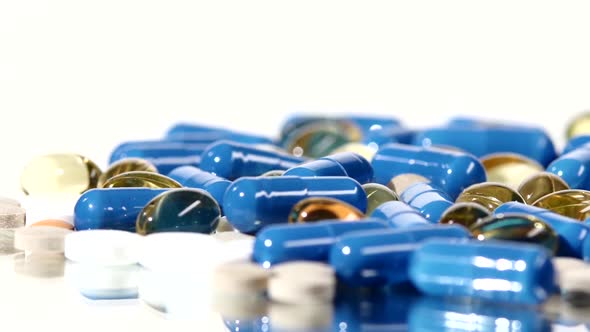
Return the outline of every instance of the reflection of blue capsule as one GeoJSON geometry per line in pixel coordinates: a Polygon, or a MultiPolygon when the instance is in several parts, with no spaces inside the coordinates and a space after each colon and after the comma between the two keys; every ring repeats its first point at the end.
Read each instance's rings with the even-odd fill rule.
{"type": "Polygon", "coordinates": [[[158,195],[169,190],[167,189],[135,188],[109,188],[107,189],[93,189],[88,191],[81,195],[76,204],[74,210],[74,223],[76,230],[101,229],[111,229],[135,232],[137,217],[146,204],[158,195]]]}
{"type": "Polygon", "coordinates": [[[147,159],[155,158],[172,157],[198,157],[200,161],[201,154],[209,144],[197,143],[188,143],[168,141],[135,141],[123,143],[116,147],[111,154],[109,163],[113,163],[124,158],[131,158],[131,157],[147,159]]]}
{"type": "Polygon", "coordinates": [[[547,171],[551,172],[559,176],[573,189],[583,189],[587,190],[590,189],[590,149],[578,148],[565,154],[556,159],[547,167],[547,171]]]}
{"type": "Polygon", "coordinates": [[[268,138],[256,135],[236,132],[220,128],[210,127],[199,125],[179,123],[169,129],[165,136],[167,140],[177,140],[187,142],[195,141],[196,142],[207,142],[212,143],[219,140],[226,140],[237,141],[249,144],[272,144],[272,140],[268,138]]]}
{"type": "Polygon", "coordinates": [[[329,257],[330,248],[337,238],[343,234],[355,231],[377,229],[384,229],[388,226],[383,222],[376,219],[366,219],[357,222],[329,221],[305,224],[285,225],[274,225],[266,227],[257,234],[253,251],[253,260],[267,267],[283,262],[300,260],[327,262],[329,257]]]}
{"type": "Polygon", "coordinates": [[[238,230],[245,233],[254,233],[266,225],[277,223],[286,223],[290,212],[294,205],[303,199],[310,197],[327,197],[341,200],[354,206],[362,212],[366,211],[367,201],[366,195],[361,185],[353,179],[348,177],[323,177],[303,178],[291,176],[283,176],[279,177],[245,177],[237,180],[227,188],[223,201],[223,209],[229,222],[238,230]]]}
{"type": "Polygon", "coordinates": [[[228,332],[268,332],[272,330],[269,327],[270,319],[266,316],[253,318],[251,317],[245,317],[241,319],[237,319],[223,318],[223,322],[228,332]]]}
{"type": "Polygon", "coordinates": [[[185,187],[202,189],[208,192],[218,203],[221,206],[223,202],[223,196],[227,188],[232,182],[192,166],[181,166],[171,171],[167,176],[175,180],[185,187]]]}
{"type": "Polygon", "coordinates": [[[391,228],[404,228],[412,226],[421,226],[428,225],[431,223],[423,217],[420,213],[405,203],[398,201],[389,201],[380,205],[372,212],[371,217],[386,221],[391,228]]]}
{"type": "Polygon", "coordinates": [[[372,161],[375,181],[382,184],[387,184],[393,177],[404,174],[411,173],[417,174],[430,179],[433,184],[443,190],[453,199],[457,197],[463,189],[473,184],[486,181],[485,171],[479,160],[470,154],[438,149],[432,149],[400,144],[388,144],[379,149],[372,161]]]}
{"type": "Polygon", "coordinates": [[[468,126],[449,126],[451,127],[434,128],[423,131],[418,134],[414,140],[414,144],[427,147],[434,145],[451,146],[456,147],[473,154],[478,157],[494,153],[503,152],[517,153],[537,161],[545,166],[551,162],[556,156],[556,152],[553,143],[548,135],[543,129],[531,127],[503,126],[490,126],[486,127],[468,126]]]}
{"type": "Polygon", "coordinates": [[[201,156],[200,168],[205,171],[210,172],[218,176],[232,180],[245,176],[257,176],[271,170],[285,170],[295,166],[306,160],[289,154],[260,148],[255,146],[228,141],[219,141],[208,146],[201,156]]]}
{"type": "Polygon", "coordinates": [[[408,331],[492,331],[547,332],[551,331],[551,323],[544,315],[533,308],[520,306],[502,305],[497,305],[493,303],[467,301],[452,301],[434,297],[423,297],[414,301],[409,311],[408,322],[408,331]]]}
{"type": "Polygon", "coordinates": [[[590,231],[589,226],[577,220],[569,218],[545,209],[516,202],[509,202],[503,204],[494,210],[494,215],[506,213],[521,213],[536,216],[549,225],[559,236],[558,256],[567,256],[583,258],[584,254],[584,242],[590,241],[589,235],[590,231]]]}
{"type": "Polygon", "coordinates": [[[364,158],[356,153],[348,152],[343,152],[328,156],[296,166],[286,171],[284,174],[286,176],[290,175],[303,177],[324,176],[347,176],[352,178],[363,184],[371,182],[373,177],[373,170],[371,164],[364,158]]]}
{"type": "Polygon", "coordinates": [[[400,200],[406,203],[410,206],[416,209],[428,220],[433,223],[438,223],[442,215],[453,203],[450,197],[444,192],[427,183],[416,183],[405,190],[400,196],[400,200]]]}
{"type": "Polygon", "coordinates": [[[545,300],[555,290],[554,271],[549,251],[538,245],[508,241],[491,241],[435,239],[430,239],[422,244],[413,254],[410,263],[409,273],[412,283],[421,291],[427,295],[469,297],[506,302],[537,304],[545,300]]]}
{"type": "Polygon", "coordinates": [[[583,148],[590,149],[590,145],[587,143],[590,143],[590,135],[582,135],[580,136],[576,136],[569,140],[564,148],[562,154],[565,154],[579,148],[583,148]]]}
{"type": "Polygon", "coordinates": [[[469,238],[470,234],[464,227],[457,225],[430,225],[394,230],[380,230],[356,232],[344,236],[337,242],[333,246],[330,253],[330,263],[334,268],[340,280],[350,285],[364,286],[369,285],[379,285],[394,284],[408,281],[408,264],[410,257],[422,240],[433,237],[469,238]]]}

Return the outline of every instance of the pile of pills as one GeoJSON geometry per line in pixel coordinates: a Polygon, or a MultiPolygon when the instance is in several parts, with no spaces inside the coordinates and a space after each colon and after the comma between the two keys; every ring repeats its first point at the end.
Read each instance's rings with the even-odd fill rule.
{"type": "MultiPolygon", "coordinates": [[[[590,129],[581,125],[589,115],[584,114],[570,124],[567,146],[560,156],[543,128],[457,117],[440,127],[417,130],[405,128],[397,119],[367,116],[330,117],[297,115],[286,120],[277,139],[218,128],[181,123],[171,127],[162,139],[121,143],[112,151],[109,167],[103,171],[85,156],[65,154],[43,155],[29,162],[22,174],[21,185],[28,200],[49,202],[57,197],[70,197],[72,212],[26,214],[18,202],[7,199],[0,200],[0,251],[22,251],[23,259],[66,259],[65,275],[84,296],[93,300],[138,298],[160,312],[192,312],[195,298],[211,292],[214,307],[229,317],[256,317],[268,312],[286,329],[297,329],[302,320],[292,319],[293,304],[313,329],[324,325],[343,303],[360,305],[368,297],[387,306],[400,306],[406,301],[405,319],[419,327],[431,329],[448,323],[449,316],[459,321],[474,313],[483,316],[477,324],[493,326],[504,304],[517,306],[500,315],[544,329],[544,323],[517,308],[541,305],[556,294],[573,307],[590,306],[590,216],[590,129]],[[397,296],[398,305],[375,295],[384,290],[397,296]],[[439,304],[450,299],[453,316],[446,315],[439,304]],[[492,311],[478,303],[503,303],[492,311]]],[[[351,326],[339,324],[339,331],[361,331],[351,326]]]]}

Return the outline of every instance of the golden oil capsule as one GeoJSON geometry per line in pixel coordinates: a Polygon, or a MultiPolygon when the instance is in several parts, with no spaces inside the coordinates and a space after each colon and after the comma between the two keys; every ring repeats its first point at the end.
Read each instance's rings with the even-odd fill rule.
{"type": "Polygon", "coordinates": [[[518,188],[522,181],[533,175],[543,171],[544,167],[535,161],[519,154],[511,153],[495,153],[480,158],[480,160],[485,169],[488,182],[495,182],[504,184],[512,188],[518,188]]]}
{"type": "Polygon", "coordinates": [[[488,217],[491,215],[490,211],[479,204],[475,203],[467,202],[461,203],[456,203],[445,210],[440,220],[440,224],[458,224],[468,228],[475,224],[480,220],[488,217]]]}
{"type": "Polygon", "coordinates": [[[540,198],[531,205],[539,207],[552,211],[561,215],[582,221],[590,217],[590,191],[574,189],[568,189],[570,190],[565,190],[554,192],[540,198]]]}
{"type": "Polygon", "coordinates": [[[106,181],[103,185],[104,188],[117,188],[132,187],[155,188],[182,188],[182,186],[176,181],[168,177],[158,173],[139,171],[133,171],[120,174],[113,177],[106,181]]]}
{"type": "Polygon", "coordinates": [[[457,203],[464,202],[471,202],[479,204],[492,212],[499,206],[504,203],[512,201],[523,203],[525,202],[521,195],[513,189],[503,184],[491,182],[485,182],[483,183],[475,184],[465,189],[459,196],[456,201],[457,203]]]}
{"type": "Polygon", "coordinates": [[[99,178],[97,188],[103,188],[105,182],[113,177],[123,173],[134,171],[140,171],[156,173],[158,172],[157,168],[150,162],[144,159],[138,158],[124,158],[110,165],[108,169],[103,172],[99,178]]]}
{"type": "Polygon", "coordinates": [[[542,172],[533,175],[523,181],[520,185],[517,190],[525,200],[527,204],[532,204],[540,198],[544,196],[558,191],[570,189],[568,185],[561,177],[549,172],[542,172]]]}
{"type": "Polygon", "coordinates": [[[288,219],[289,223],[303,223],[314,222],[323,220],[334,219],[350,221],[354,221],[362,219],[365,215],[361,211],[349,204],[336,199],[324,197],[311,197],[300,201],[292,208],[288,219]]]}

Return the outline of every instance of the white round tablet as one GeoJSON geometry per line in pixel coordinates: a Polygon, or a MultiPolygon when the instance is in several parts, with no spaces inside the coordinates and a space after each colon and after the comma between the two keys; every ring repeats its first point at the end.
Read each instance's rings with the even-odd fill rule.
{"type": "Polygon", "coordinates": [[[218,258],[218,242],[209,235],[205,234],[184,232],[163,232],[150,234],[144,237],[141,248],[139,263],[145,267],[155,271],[164,270],[201,270],[208,267],[212,267],[213,264],[217,265],[218,258]]]}
{"type": "Polygon", "coordinates": [[[39,226],[37,227],[23,227],[15,230],[14,241],[14,248],[27,252],[42,253],[63,253],[64,251],[65,236],[73,232],[64,228],[45,226],[39,226]]]}
{"type": "Polygon", "coordinates": [[[281,264],[272,269],[272,276],[268,284],[268,293],[270,298],[276,302],[294,304],[300,304],[329,303],[333,300],[335,293],[336,280],[333,269],[329,265],[315,262],[292,262],[281,264]]]}
{"type": "Polygon", "coordinates": [[[93,300],[120,299],[137,298],[138,291],[140,266],[136,264],[130,265],[106,266],[100,266],[89,264],[71,262],[67,262],[65,268],[65,277],[68,282],[78,289],[83,296],[93,300]]]}
{"type": "Polygon", "coordinates": [[[65,255],[69,260],[82,263],[103,266],[129,265],[138,263],[142,237],[137,234],[124,231],[114,230],[88,230],[84,231],[79,231],[68,234],[65,239],[65,255]]]}
{"type": "Polygon", "coordinates": [[[220,293],[261,293],[266,291],[270,275],[270,271],[261,267],[260,265],[245,261],[237,261],[223,264],[219,266],[214,270],[213,279],[213,283],[214,291],[220,293]]]}
{"type": "Polygon", "coordinates": [[[25,220],[26,216],[25,209],[17,206],[11,205],[0,205],[0,228],[16,228],[21,227],[25,225],[25,220]]]}

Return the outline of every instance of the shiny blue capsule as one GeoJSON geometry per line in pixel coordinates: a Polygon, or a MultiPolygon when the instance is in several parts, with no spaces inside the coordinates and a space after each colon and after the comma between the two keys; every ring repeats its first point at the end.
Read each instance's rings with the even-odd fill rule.
{"type": "Polygon", "coordinates": [[[188,143],[169,141],[135,141],[131,142],[126,142],[119,145],[112,151],[109,161],[110,164],[122,159],[133,157],[147,159],[161,158],[196,157],[200,160],[200,155],[208,145],[208,143],[188,143]]]}
{"type": "Polygon", "coordinates": [[[446,127],[429,129],[421,132],[414,138],[414,144],[426,147],[435,146],[452,146],[473,154],[478,157],[494,153],[503,152],[517,153],[537,161],[541,164],[545,166],[557,157],[554,145],[547,133],[543,129],[532,127],[504,126],[500,125],[492,126],[474,126],[454,125],[446,127]]]}
{"type": "Polygon", "coordinates": [[[565,154],[579,148],[583,148],[590,149],[590,145],[587,143],[590,143],[590,135],[579,135],[581,136],[576,136],[570,139],[567,143],[563,150],[562,154],[565,154]]]}
{"type": "Polygon", "coordinates": [[[370,163],[364,158],[356,153],[348,152],[343,152],[328,156],[296,166],[287,170],[284,174],[286,176],[312,177],[317,176],[347,176],[352,178],[363,184],[371,182],[373,177],[373,169],[370,163]]]}
{"type": "Polygon", "coordinates": [[[220,206],[223,204],[223,197],[227,188],[231,183],[231,181],[225,179],[217,176],[193,166],[182,166],[172,170],[167,176],[175,180],[185,187],[202,189],[206,191],[217,201],[220,206]]]}
{"type": "Polygon", "coordinates": [[[94,189],[87,191],[81,195],[76,204],[74,210],[74,225],[76,230],[105,229],[121,230],[135,232],[137,217],[146,204],[158,195],[169,190],[167,189],[135,188],[109,188],[107,189],[94,189]]]}
{"type": "Polygon", "coordinates": [[[554,160],[547,168],[546,170],[559,176],[573,189],[582,189],[586,190],[590,189],[590,149],[582,148],[578,148],[567,153],[554,160]]]}
{"type": "Polygon", "coordinates": [[[389,201],[380,205],[372,212],[371,217],[381,220],[386,221],[391,228],[404,228],[414,226],[422,226],[431,224],[423,215],[413,208],[403,202],[397,201],[389,201]]]}
{"type": "Polygon", "coordinates": [[[432,184],[445,191],[454,200],[467,186],[486,181],[485,171],[480,161],[471,154],[445,150],[427,148],[398,144],[388,144],[379,149],[372,161],[375,181],[382,184],[388,184],[393,177],[404,174],[413,173],[429,178],[432,184]]]}
{"type": "Polygon", "coordinates": [[[361,185],[353,179],[348,177],[309,177],[281,176],[279,177],[246,177],[238,179],[228,187],[223,199],[223,209],[229,222],[238,230],[244,233],[255,233],[264,226],[277,223],[286,223],[290,212],[294,205],[303,199],[310,197],[326,197],[338,199],[354,206],[364,213],[367,206],[366,194],[361,185]]]}
{"type": "Polygon", "coordinates": [[[385,117],[357,115],[340,116],[330,117],[311,115],[292,115],[282,124],[281,132],[283,136],[295,129],[311,123],[325,121],[345,121],[353,123],[360,129],[362,133],[367,133],[371,130],[375,130],[376,128],[387,127],[399,127],[401,124],[399,120],[389,117],[385,117]]]}
{"type": "Polygon", "coordinates": [[[248,144],[273,144],[272,140],[266,137],[257,135],[237,132],[221,128],[211,127],[200,125],[183,123],[179,123],[171,127],[167,132],[165,136],[165,140],[175,140],[187,142],[205,142],[212,143],[221,140],[227,140],[236,141],[248,144]]]}
{"type": "Polygon", "coordinates": [[[448,296],[469,297],[495,301],[531,304],[537,304],[543,302],[555,289],[555,276],[550,254],[545,248],[533,244],[504,241],[490,241],[437,239],[430,239],[415,250],[410,261],[409,275],[413,284],[424,294],[435,296],[448,296]]]}
{"type": "Polygon", "coordinates": [[[411,144],[416,136],[417,132],[416,130],[406,128],[398,126],[390,126],[386,127],[376,126],[364,134],[363,137],[362,142],[368,146],[376,149],[383,145],[390,143],[394,143],[411,144]]]}
{"type": "Polygon", "coordinates": [[[428,220],[433,223],[438,223],[440,220],[443,214],[453,203],[452,199],[443,191],[427,183],[416,183],[405,190],[400,196],[400,200],[406,203],[411,207],[417,210],[428,220]]]}
{"type": "Polygon", "coordinates": [[[566,217],[548,210],[541,208],[516,202],[509,202],[503,204],[494,210],[494,215],[509,213],[521,213],[537,217],[550,226],[559,236],[559,242],[557,254],[560,256],[567,256],[581,258],[585,256],[590,256],[590,252],[584,253],[584,243],[590,241],[589,232],[590,234],[590,227],[584,223],[577,220],[566,217]]]}
{"type": "Polygon", "coordinates": [[[216,175],[227,179],[232,180],[245,176],[257,176],[271,170],[286,170],[300,164],[307,159],[294,156],[290,154],[261,148],[251,145],[228,141],[219,141],[208,146],[201,156],[200,168],[205,171],[210,172],[216,175]]]}
{"type": "Polygon", "coordinates": [[[339,236],[348,233],[361,230],[384,229],[388,227],[384,222],[377,219],[366,219],[354,222],[338,221],[324,221],[315,223],[286,225],[273,225],[263,228],[256,236],[253,252],[253,260],[261,264],[267,268],[276,264],[284,262],[299,260],[328,262],[331,245],[336,242],[339,236]]]}
{"type": "Polygon", "coordinates": [[[428,225],[396,230],[378,230],[357,232],[342,236],[340,240],[333,245],[330,254],[330,263],[335,270],[339,279],[350,285],[361,286],[375,286],[400,283],[408,281],[408,262],[413,252],[420,246],[420,242],[430,237],[461,238],[469,238],[470,234],[464,227],[457,225],[428,225]]]}

